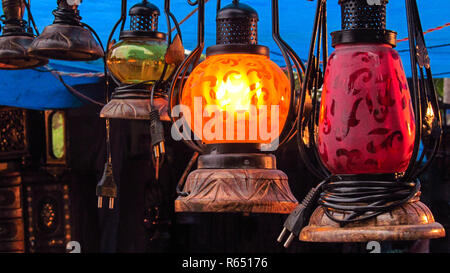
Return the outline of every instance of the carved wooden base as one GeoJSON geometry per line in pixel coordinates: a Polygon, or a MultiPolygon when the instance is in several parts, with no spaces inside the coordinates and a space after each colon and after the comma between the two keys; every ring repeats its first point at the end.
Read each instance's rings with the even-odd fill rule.
{"type": "Polygon", "coordinates": [[[188,177],[184,189],[189,195],[185,197],[179,197],[175,202],[175,208],[176,212],[232,212],[255,213],[277,213],[288,214],[296,207],[297,201],[291,192],[288,183],[288,178],[282,171],[274,169],[200,169],[193,171],[188,177]]]}
{"type": "MultiPolygon", "coordinates": [[[[315,210],[310,219],[309,225],[301,231],[299,239],[303,241],[316,242],[357,242],[411,240],[439,238],[445,236],[445,230],[439,223],[435,222],[432,214],[428,207],[419,201],[408,203],[396,208],[390,212],[382,214],[374,218],[363,221],[348,224],[344,227],[340,227],[338,223],[332,220],[326,215],[324,207],[319,207],[315,210]]],[[[338,219],[343,218],[345,215],[337,211],[332,215],[338,219]]]]}

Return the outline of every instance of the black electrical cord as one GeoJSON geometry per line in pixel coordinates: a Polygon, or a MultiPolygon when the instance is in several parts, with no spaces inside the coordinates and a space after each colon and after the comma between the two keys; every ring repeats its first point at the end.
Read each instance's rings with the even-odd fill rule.
{"type": "Polygon", "coordinates": [[[60,6],[58,6],[58,8],[54,10],[53,10],[52,14],[54,15],[55,19],[54,18],[54,23],[59,24],[80,25],[81,17],[77,11],[72,9],[65,8],[60,6]]]}
{"type": "Polygon", "coordinates": [[[197,160],[200,154],[196,151],[197,152],[194,152],[181,177],[180,178],[176,187],[176,191],[178,196],[186,197],[190,194],[187,192],[183,192],[182,190],[186,181],[187,176],[197,160]]]}
{"type": "Polygon", "coordinates": [[[343,225],[357,221],[366,220],[387,212],[398,206],[405,204],[418,195],[420,188],[420,181],[418,180],[412,182],[392,181],[355,181],[344,181],[341,176],[332,177],[321,186],[321,192],[318,204],[324,207],[327,216],[334,221],[343,225]],[[343,218],[336,218],[334,212],[344,212],[346,216],[343,218]]]}
{"type": "Polygon", "coordinates": [[[283,229],[276,241],[282,242],[287,232],[291,233],[283,246],[287,248],[295,237],[298,237],[303,228],[308,224],[316,206],[319,205],[325,209],[325,215],[333,221],[339,223],[341,227],[353,222],[367,220],[389,212],[401,205],[418,200],[420,192],[420,184],[419,180],[412,182],[405,182],[400,180],[394,175],[362,175],[329,176],[317,186],[311,189],[302,201],[291,213],[283,224],[283,229]]]}

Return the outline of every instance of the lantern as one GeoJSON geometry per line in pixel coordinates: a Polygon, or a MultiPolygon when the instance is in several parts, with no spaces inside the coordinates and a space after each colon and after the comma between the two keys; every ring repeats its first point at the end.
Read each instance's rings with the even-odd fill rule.
{"type": "MultiPolygon", "coordinates": [[[[103,197],[107,197],[109,201],[109,208],[114,209],[114,201],[118,194],[116,184],[114,180],[113,173],[110,137],[110,118],[149,120],[152,152],[152,160],[155,171],[155,179],[159,180],[159,168],[164,160],[165,152],[164,129],[162,121],[169,121],[167,106],[167,81],[171,77],[176,66],[180,63],[180,59],[184,58],[184,51],[181,41],[179,25],[175,17],[170,10],[170,1],[166,0],[164,9],[168,24],[169,33],[167,39],[165,33],[158,32],[158,18],[161,11],[154,5],[145,0],[131,7],[129,11],[130,19],[130,30],[123,30],[126,19],[127,0],[122,0],[121,17],[111,32],[108,42],[110,47],[107,51],[106,65],[111,77],[118,86],[112,94],[111,100],[107,94],[107,103],[101,110],[100,117],[106,118],[106,135],[107,157],[102,178],[97,185],[96,193],[98,197],[98,207],[103,208],[103,197]],[[115,32],[120,23],[122,23],[119,42],[115,44],[110,43],[115,32]],[[174,21],[178,33],[172,41],[172,32],[170,28],[170,18],[174,21]]],[[[109,94],[109,76],[106,80],[107,92],[109,94]]]]}
{"type": "Polygon", "coordinates": [[[25,8],[25,2],[22,0],[2,0],[2,4],[5,18],[4,23],[3,32],[0,38],[0,69],[6,69],[8,70],[33,68],[47,64],[49,62],[44,58],[31,56],[26,52],[35,37],[31,29],[27,27],[27,23],[23,19],[25,8]]]}
{"type": "MultiPolygon", "coordinates": [[[[333,46],[335,50],[323,65],[324,75],[321,100],[310,122],[299,127],[299,146],[301,154],[310,154],[310,166],[320,166],[311,170],[325,178],[316,188],[312,189],[303,202],[287,220],[282,235],[288,230],[292,232],[285,246],[288,246],[294,235],[300,236],[300,240],[316,242],[359,242],[392,240],[412,240],[443,237],[444,228],[435,221],[430,210],[420,200],[420,184],[418,176],[430,162],[437,150],[441,132],[441,124],[437,100],[432,81],[432,77],[416,4],[414,0],[406,1],[413,74],[412,85],[408,85],[400,57],[396,50],[396,32],[386,30],[386,10],[387,0],[373,1],[339,0],[342,11],[342,30],[331,33],[333,46]],[[425,147],[422,155],[417,156],[421,141],[425,147]],[[420,166],[426,152],[429,161],[424,166],[420,166]],[[309,134],[309,143],[302,138],[309,134]],[[312,211],[317,202],[319,207],[312,211]],[[422,76],[418,78],[418,68],[422,76]]],[[[304,86],[304,92],[313,91],[318,105],[317,90],[320,86],[313,72],[320,70],[317,60],[321,56],[314,56],[314,46],[322,44],[326,49],[326,1],[319,0],[307,74],[307,82],[315,82],[315,85],[304,86]]]]}
{"type": "MultiPolygon", "coordinates": [[[[192,131],[195,141],[186,141],[191,147],[204,154],[198,157],[198,169],[190,173],[184,184],[183,177],[178,188],[180,196],[175,202],[175,211],[180,212],[236,212],[259,213],[289,213],[295,206],[297,201],[290,191],[287,176],[276,168],[275,156],[261,151],[276,147],[276,142],[283,142],[282,138],[286,136],[286,129],[291,125],[294,90],[292,69],[289,70],[289,79],[278,66],[269,59],[269,51],[267,47],[257,44],[257,31],[258,13],[251,7],[236,0],[222,8],[218,7],[216,19],[217,29],[216,45],[207,48],[205,60],[193,68],[183,86],[182,92],[177,91],[176,86],[188,71],[188,67],[196,62],[203,48],[204,1],[199,0],[199,45],[180,67],[172,83],[171,104],[175,100],[182,113],[182,118],[174,119],[174,126],[184,123],[183,132],[185,142],[191,135],[186,131],[192,131]]],[[[278,20],[278,5],[274,6],[273,12],[275,20],[278,20]]],[[[285,56],[293,52],[287,50],[283,43],[281,49],[285,56]]],[[[274,25],[274,37],[278,38],[277,21],[274,25]]],[[[172,117],[176,117],[178,111],[169,107],[172,111],[172,117]]]]}
{"type": "MultiPolygon", "coordinates": [[[[130,19],[130,30],[121,31],[120,36],[120,41],[112,46],[108,51],[107,62],[107,66],[112,76],[119,85],[113,93],[110,101],[105,105],[101,111],[100,116],[106,118],[138,119],[142,119],[146,120],[150,119],[150,95],[153,85],[163,76],[162,80],[167,80],[176,66],[175,63],[168,63],[164,60],[168,49],[166,34],[157,31],[158,27],[158,18],[160,14],[158,7],[144,0],[130,8],[129,13],[130,19]]],[[[167,114],[167,100],[163,95],[155,96],[154,102],[156,108],[160,109],[164,119],[169,120],[167,114]]]]}
{"type": "Polygon", "coordinates": [[[81,22],[81,18],[79,14],[78,7],[81,1],[57,0],[58,8],[52,12],[55,17],[53,24],[46,27],[43,31],[33,42],[28,50],[28,53],[37,56],[53,59],[76,61],[86,61],[95,60],[104,56],[103,50],[91,34],[91,29],[85,24],[81,22]]]}

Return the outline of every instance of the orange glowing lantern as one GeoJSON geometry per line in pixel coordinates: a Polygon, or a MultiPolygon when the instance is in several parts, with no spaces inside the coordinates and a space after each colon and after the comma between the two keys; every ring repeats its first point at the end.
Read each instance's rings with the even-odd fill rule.
{"type": "MultiPolygon", "coordinates": [[[[268,47],[257,44],[257,28],[258,14],[253,8],[236,0],[222,8],[218,7],[216,20],[217,28],[216,45],[206,48],[206,58],[202,63],[196,64],[203,50],[204,8],[205,0],[198,0],[198,16],[199,20],[198,37],[199,44],[179,67],[171,85],[170,101],[173,121],[172,133],[179,129],[177,136],[202,155],[195,152],[187,168],[197,161],[197,168],[179,181],[185,185],[178,184],[177,191],[179,195],[175,202],[175,212],[203,212],[290,213],[298,203],[289,187],[287,175],[276,168],[276,159],[274,155],[265,152],[275,150],[288,139],[294,128],[295,86],[293,71],[290,66],[290,60],[286,58],[288,77],[280,67],[270,60],[268,47]],[[183,77],[190,71],[189,78],[183,77]]],[[[283,56],[293,56],[293,52],[280,42],[278,29],[274,27],[272,34],[281,51],[283,56]]],[[[278,24],[278,9],[277,0],[273,0],[272,16],[274,26],[278,24]]]]}
{"type": "Polygon", "coordinates": [[[265,55],[253,54],[235,54],[219,54],[207,57],[205,61],[198,65],[193,71],[187,81],[182,92],[181,103],[187,106],[195,112],[191,119],[187,119],[188,124],[202,141],[208,144],[213,143],[269,143],[271,139],[266,132],[278,136],[286,121],[290,102],[290,84],[288,79],[281,69],[265,55]],[[201,114],[202,118],[196,118],[195,114],[201,114]],[[261,133],[261,127],[266,128],[261,133]],[[199,109],[201,99],[201,113],[199,109]]]}

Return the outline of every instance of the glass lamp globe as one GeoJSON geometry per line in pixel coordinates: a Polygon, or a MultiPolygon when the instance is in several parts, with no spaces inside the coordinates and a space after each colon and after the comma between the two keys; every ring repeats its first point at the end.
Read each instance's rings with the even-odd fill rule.
{"type": "Polygon", "coordinates": [[[202,127],[195,123],[200,120],[187,119],[188,124],[197,136],[203,135],[203,128],[214,121],[223,128],[223,138],[217,137],[213,139],[202,138],[205,144],[218,143],[269,143],[270,139],[266,139],[255,131],[256,125],[265,126],[270,131],[273,124],[281,131],[288,115],[290,100],[290,84],[288,78],[280,68],[265,55],[235,53],[233,54],[220,54],[209,56],[193,70],[186,82],[182,93],[181,104],[190,108],[192,112],[196,109],[195,100],[201,98],[203,113],[201,121],[202,127]],[[231,139],[227,133],[231,126],[234,135],[231,139]],[[245,131],[239,129],[245,124],[245,131]]]}
{"type": "MultiPolygon", "coordinates": [[[[130,84],[139,83],[144,81],[150,83],[159,79],[163,71],[165,60],[164,60],[167,47],[167,43],[165,40],[157,39],[134,37],[136,38],[125,38],[114,45],[113,45],[108,54],[107,63],[108,67],[111,72],[121,83],[130,84]]],[[[169,77],[175,67],[175,64],[168,64],[165,76],[165,80],[169,77]]]]}

